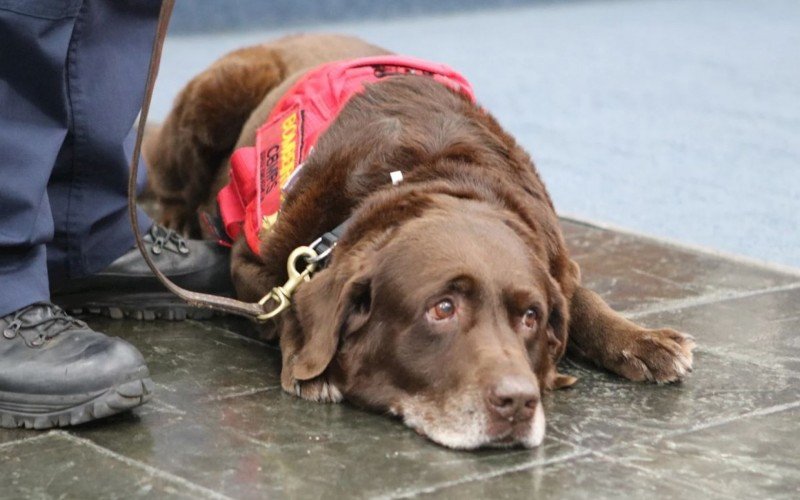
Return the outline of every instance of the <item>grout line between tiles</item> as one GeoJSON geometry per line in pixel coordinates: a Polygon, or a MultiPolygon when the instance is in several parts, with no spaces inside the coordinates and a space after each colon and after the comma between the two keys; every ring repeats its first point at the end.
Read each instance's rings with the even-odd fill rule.
{"type": "Polygon", "coordinates": [[[38,435],[26,437],[11,441],[0,444],[0,450],[14,445],[21,444],[38,441],[53,436],[54,432],[50,431],[52,432],[40,433],[36,434],[38,435]]]}
{"type": "Polygon", "coordinates": [[[275,390],[280,389],[280,385],[273,385],[267,386],[258,387],[231,393],[216,395],[212,395],[201,399],[200,402],[214,402],[223,401],[231,399],[275,390]]]}
{"type": "MultiPolygon", "coordinates": [[[[230,428],[226,428],[222,431],[238,439],[241,439],[260,448],[273,452],[285,450],[292,450],[320,444],[320,441],[300,441],[292,443],[281,443],[283,444],[265,442],[249,435],[242,431],[230,428]]],[[[335,443],[342,444],[344,441],[328,440],[325,443],[335,443]]]]}
{"type": "Polygon", "coordinates": [[[535,466],[545,466],[565,462],[591,454],[591,451],[579,448],[581,450],[552,459],[543,461],[535,460],[522,463],[515,466],[478,474],[440,483],[426,487],[412,488],[392,492],[385,494],[375,496],[372,498],[383,499],[394,499],[415,497],[422,494],[431,493],[443,489],[477,481],[483,481],[511,473],[518,472],[528,469],[535,466]]]}
{"type": "Polygon", "coordinates": [[[775,364],[762,361],[761,359],[748,356],[735,349],[742,346],[720,347],[716,347],[703,345],[702,350],[720,357],[725,357],[738,362],[749,364],[755,367],[772,372],[779,373],[785,377],[795,379],[800,378],[800,373],[788,370],[777,370],[775,364]]]}
{"type": "Polygon", "coordinates": [[[751,418],[765,416],[793,409],[800,408],[800,400],[795,402],[782,404],[764,408],[757,409],[740,415],[715,419],[684,429],[680,429],[662,434],[658,439],[670,438],[724,425],[734,422],[751,418]]]}
{"type": "Polygon", "coordinates": [[[241,439],[257,447],[274,452],[284,450],[290,450],[307,446],[314,443],[301,442],[281,444],[275,444],[262,441],[254,437],[248,435],[244,432],[236,429],[227,428],[223,431],[236,438],[241,439]]]}
{"type": "Polygon", "coordinates": [[[165,402],[159,398],[152,398],[148,404],[157,411],[161,411],[168,414],[183,416],[187,415],[187,412],[175,406],[165,402]]]}
{"type": "Polygon", "coordinates": [[[78,437],[64,431],[55,431],[51,433],[61,437],[76,444],[85,446],[97,452],[106,457],[114,459],[127,465],[144,471],[151,475],[172,483],[176,483],[193,492],[215,500],[230,500],[230,498],[224,495],[194,483],[184,478],[164,471],[139,461],[115,452],[109,449],[99,445],[88,439],[78,437]]]}
{"type": "MultiPolygon", "coordinates": [[[[606,455],[607,453],[623,447],[628,447],[634,444],[647,445],[652,445],[665,439],[673,438],[739,421],[746,420],[750,418],[765,416],[793,409],[800,408],[800,401],[794,401],[794,402],[757,409],[739,415],[714,419],[708,421],[688,428],[674,430],[655,435],[647,436],[640,439],[635,439],[629,442],[611,445],[597,450],[593,450],[589,453],[606,455]]],[[[613,456],[608,458],[616,460],[613,456]]]]}
{"type": "MultiPolygon", "coordinates": [[[[648,468],[629,462],[625,462],[605,453],[602,451],[593,451],[591,455],[616,465],[633,469],[639,471],[640,473],[647,474],[656,479],[665,480],[664,476],[648,468]]],[[[729,498],[690,482],[677,480],[686,488],[693,491],[695,495],[703,495],[704,499],[710,498],[723,499],[729,498]]],[[[670,477],[669,480],[675,481],[675,478],[670,477]]]]}
{"type": "Polygon", "coordinates": [[[716,294],[711,294],[684,299],[680,299],[638,310],[628,311],[622,311],[621,314],[630,319],[634,319],[653,314],[681,309],[691,308],[746,298],[754,297],[766,294],[800,289],[800,282],[795,282],[789,284],[755,290],[740,292],[727,292],[716,294]]]}

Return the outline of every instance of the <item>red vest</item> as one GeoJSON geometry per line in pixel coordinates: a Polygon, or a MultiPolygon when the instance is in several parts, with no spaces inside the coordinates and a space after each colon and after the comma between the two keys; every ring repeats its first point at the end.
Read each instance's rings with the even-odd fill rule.
{"type": "Polygon", "coordinates": [[[445,65],[402,56],[379,56],[328,63],[313,69],[304,75],[278,102],[263,125],[257,130],[255,147],[243,147],[235,150],[231,157],[230,181],[219,193],[217,199],[223,224],[229,237],[235,240],[243,230],[250,249],[258,255],[261,230],[268,231],[277,218],[284,193],[290,189],[293,181],[311,152],[315,143],[333,121],[351,97],[364,89],[364,85],[376,82],[385,77],[400,74],[415,74],[429,77],[475,101],[471,85],[461,75],[445,65]]]}

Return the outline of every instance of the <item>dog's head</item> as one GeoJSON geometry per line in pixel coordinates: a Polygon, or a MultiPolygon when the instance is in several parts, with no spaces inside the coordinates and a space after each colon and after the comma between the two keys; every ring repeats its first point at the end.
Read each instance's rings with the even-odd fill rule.
{"type": "Polygon", "coordinates": [[[452,448],[469,449],[485,446],[539,446],[544,436],[545,423],[541,400],[542,390],[569,385],[576,379],[557,374],[555,364],[566,348],[568,311],[560,288],[529,244],[524,227],[501,212],[478,202],[449,199],[423,214],[337,255],[333,263],[297,291],[294,317],[289,327],[295,343],[281,376],[304,382],[322,376],[349,400],[363,406],[401,416],[405,423],[434,441],[452,448]]]}

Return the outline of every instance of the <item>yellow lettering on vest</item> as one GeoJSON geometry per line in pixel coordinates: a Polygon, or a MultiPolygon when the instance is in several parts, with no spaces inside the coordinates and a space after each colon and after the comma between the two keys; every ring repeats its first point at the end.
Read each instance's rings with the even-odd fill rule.
{"type": "Polygon", "coordinates": [[[282,122],[281,151],[280,183],[281,187],[288,179],[295,167],[297,148],[297,115],[294,113],[282,122]]]}

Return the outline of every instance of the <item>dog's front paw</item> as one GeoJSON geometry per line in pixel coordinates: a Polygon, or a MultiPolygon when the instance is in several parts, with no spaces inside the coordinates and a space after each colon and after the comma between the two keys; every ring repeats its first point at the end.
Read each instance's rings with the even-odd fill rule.
{"type": "Polygon", "coordinates": [[[321,376],[304,382],[295,380],[291,391],[287,391],[303,399],[316,402],[327,403],[338,403],[343,400],[343,396],[337,387],[328,381],[326,376],[321,376]]]}
{"type": "Polygon", "coordinates": [[[676,382],[685,378],[692,369],[693,356],[692,351],[696,345],[691,336],[669,329],[660,329],[656,330],[642,330],[633,333],[609,368],[621,375],[633,381],[646,381],[660,383],[676,382]]]}

